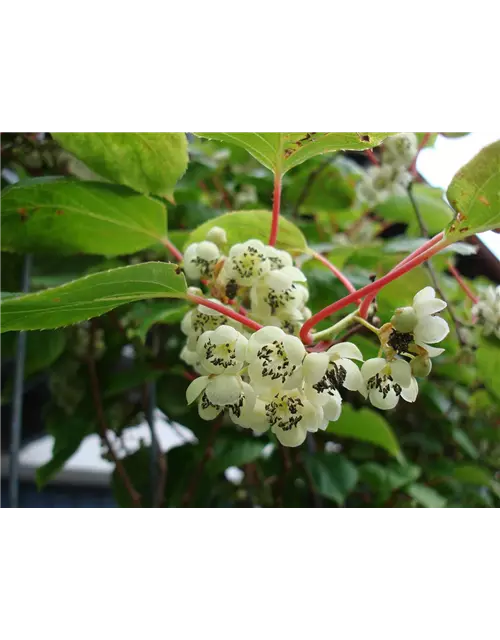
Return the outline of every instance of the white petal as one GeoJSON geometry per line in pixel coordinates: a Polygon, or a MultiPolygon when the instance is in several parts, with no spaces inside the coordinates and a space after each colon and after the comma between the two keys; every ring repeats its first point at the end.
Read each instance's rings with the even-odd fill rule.
{"type": "Polygon", "coordinates": [[[415,311],[419,318],[437,313],[441,311],[447,307],[447,303],[442,300],[438,298],[427,300],[414,306],[415,311]]]}
{"type": "Polygon", "coordinates": [[[385,398],[384,398],[382,393],[376,389],[369,390],[369,399],[373,406],[383,410],[389,410],[393,408],[397,405],[400,397],[396,395],[395,391],[391,388],[387,394],[385,398]]]}
{"type": "Polygon", "coordinates": [[[304,393],[306,397],[310,402],[316,406],[321,406],[325,405],[328,401],[330,397],[328,393],[324,392],[319,392],[310,385],[306,384],[304,387],[304,393]]]}
{"type": "Polygon", "coordinates": [[[304,345],[298,337],[286,335],[282,340],[284,347],[289,358],[292,364],[300,364],[306,354],[306,351],[304,345]]]}
{"type": "Polygon", "coordinates": [[[436,357],[442,354],[442,353],[446,350],[442,348],[437,348],[426,344],[422,342],[416,342],[417,345],[425,349],[426,350],[429,357],[436,357]]]}
{"type": "Polygon", "coordinates": [[[210,337],[213,343],[217,345],[227,343],[231,343],[237,340],[240,334],[237,330],[230,326],[226,325],[222,325],[212,332],[210,337]]]}
{"type": "Polygon", "coordinates": [[[219,259],[220,253],[219,248],[213,242],[207,241],[203,241],[198,244],[197,250],[197,254],[201,259],[209,261],[213,261],[219,259]]]}
{"type": "Polygon", "coordinates": [[[251,429],[257,433],[263,433],[269,429],[269,423],[265,408],[265,403],[262,399],[257,399],[255,404],[252,409],[247,409],[245,406],[239,417],[235,416],[231,411],[230,416],[233,421],[243,427],[251,429]]]}
{"type": "Polygon", "coordinates": [[[303,371],[302,366],[298,366],[291,376],[287,379],[283,385],[283,388],[287,390],[295,389],[300,390],[302,386],[303,378],[303,371]]]}
{"type": "Polygon", "coordinates": [[[186,391],[186,398],[188,405],[192,403],[202,392],[206,388],[208,384],[209,380],[208,376],[203,376],[197,378],[191,382],[186,391]]]}
{"type": "Polygon", "coordinates": [[[240,334],[236,341],[235,347],[235,351],[236,359],[241,362],[245,361],[248,341],[246,337],[240,334]]]}
{"type": "Polygon", "coordinates": [[[191,309],[182,319],[180,327],[181,327],[181,331],[186,335],[191,335],[194,331],[192,326],[192,322],[193,312],[191,309]]]}
{"type": "Polygon", "coordinates": [[[303,371],[305,382],[310,385],[316,384],[325,374],[329,363],[329,358],[327,353],[317,353],[313,352],[306,355],[303,364],[303,371]]]}
{"type": "Polygon", "coordinates": [[[257,331],[250,337],[248,345],[247,356],[248,360],[255,358],[257,353],[263,345],[274,341],[275,340],[282,340],[286,335],[283,330],[277,327],[273,327],[267,326],[257,331]]]}
{"type": "Polygon", "coordinates": [[[402,387],[406,387],[410,385],[412,377],[411,372],[411,367],[409,363],[403,360],[395,360],[390,363],[391,371],[391,375],[394,381],[402,387]]]}
{"type": "Polygon", "coordinates": [[[373,358],[368,360],[362,365],[361,369],[361,373],[364,379],[365,380],[369,380],[377,374],[381,372],[383,368],[388,364],[385,358],[373,358]]]}
{"type": "Polygon", "coordinates": [[[301,445],[305,441],[307,434],[307,429],[297,425],[291,429],[286,431],[277,427],[273,427],[272,430],[275,434],[280,443],[285,446],[292,447],[296,447],[301,445]]]}
{"type": "Polygon", "coordinates": [[[401,397],[408,402],[415,402],[418,394],[418,384],[415,378],[412,377],[410,385],[407,387],[402,389],[401,393],[401,397]]]}
{"type": "Polygon", "coordinates": [[[433,343],[438,342],[445,338],[449,331],[448,323],[443,318],[435,316],[427,316],[419,321],[414,330],[415,341],[418,342],[433,343]]]}
{"type": "Polygon", "coordinates": [[[235,404],[239,399],[242,392],[242,382],[240,376],[228,375],[218,375],[211,379],[205,390],[207,397],[212,404],[220,405],[235,404]]]}
{"type": "Polygon", "coordinates": [[[198,354],[194,351],[190,351],[187,346],[184,346],[180,354],[180,359],[184,361],[187,365],[192,365],[196,364],[199,360],[199,358],[198,354]]]}
{"type": "Polygon", "coordinates": [[[435,291],[432,286],[428,286],[416,293],[413,299],[413,306],[415,307],[420,304],[428,300],[435,298],[435,291]]]}
{"type": "Polygon", "coordinates": [[[307,278],[301,270],[293,266],[286,266],[279,270],[280,274],[284,274],[292,280],[292,282],[307,282],[307,278]]]}
{"type": "Polygon", "coordinates": [[[198,407],[198,412],[201,418],[205,420],[212,420],[220,414],[223,409],[222,407],[218,406],[217,407],[209,406],[205,408],[202,407],[201,398],[198,407]]]}
{"type": "Polygon", "coordinates": [[[336,421],[340,417],[342,408],[342,403],[340,395],[337,397],[330,397],[327,403],[323,406],[323,410],[324,416],[327,420],[332,421],[336,421]]]}
{"type": "Polygon", "coordinates": [[[352,391],[356,391],[360,389],[364,384],[363,377],[360,370],[356,364],[350,360],[346,358],[342,358],[335,361],[336,364],[344,368],[346,372],[346,376],[342,386],[352,391]]]}
{"type": "Polygon", "coordinates": [[[349,342],[344,342],[333,346],[328,349],[326,352],[332,356],[337,356],[343,358],[347,358],[364,361],[364,359],[362,354],[358,347],[354,344],[349,342]]]}

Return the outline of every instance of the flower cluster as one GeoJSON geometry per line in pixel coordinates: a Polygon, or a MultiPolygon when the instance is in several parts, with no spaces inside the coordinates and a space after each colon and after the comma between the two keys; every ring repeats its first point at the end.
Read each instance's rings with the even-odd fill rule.
{"type": "Polygon", "coordinates": [[[411,180],[411,176],[408,170],[417,154],[418,148],[417,136],[413,133],[400,133],[387,139],[384,144],[381,164],[372,166],[367,170],[357,186],[357,199],[371,207],[381,203],[393,195],[404,195],[411,180]]]}
{"type": "Polygon", "coordinates": [[[500,287],[489,286],[484,293],[482,293],[472,309],[472,312],[477,319],[477,321],[483,328],[483,332],[485,336],[494,335],[500,339],[500,287]]]}
{"type": "Polygon", "coordinates": [[[186,314],[180,326],[187,339],[180,358],[200,375],[187,388],[187,403],[197,402],[199,415],[209,421],[226,410],[233,423],[260,433],[271,430],[284,446],[300,446],[308,434],[323,429],[341,416],[343,393],[347,390],[360,393],[379,409],[394,408],[401,397],[411,403],[417,398],[418,388],[415,376],[427,376],[431,369],[431,359],[444,351],[431,345],[443,339],[449,331],[446,321],[435,315],[446,307],[446,303],[436,298],[432,287],[425,288],[414,297],[412,306],[397,309],[392,319],[379,330],[380,348],[379,357],[365,361],[357,345],[349,342],[334,344],[325,351],[307,350],[298,336],[302,325],[312,315],[307,306],[308,292],[305,274],[293,265],[292,255],[253,239],[234,245],[225,254],[227,239],[223,230],[214,227],[205,241],[190,245],[185,252],[185,270],[188,277],[202,279],[213,297],[206,300],[217,304],[218,311],[201,304],[186,314]],[[251,334],[243,324],[223,314],[235,306],[249,319],[264,326],[251,334]]]}

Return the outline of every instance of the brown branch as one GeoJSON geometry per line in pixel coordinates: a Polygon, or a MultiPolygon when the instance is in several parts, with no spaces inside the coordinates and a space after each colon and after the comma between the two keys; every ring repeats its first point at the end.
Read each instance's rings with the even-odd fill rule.
{"type": "Polygon", "coordinates": [[[196,489],[207,461],[213,456],[213,445],[218,432],[222,425],[222,419],[214,421],[204,453],[192,477],[187,490],[182,500],[182,506],[188,507],[196,492],[196,489]]]}
{"type": "Polygon", "coordinates": [[[134,507],[141,507],[140,495],[135,489],[122,463],[118,458],[107,434],[108,429],[101,399],[99,383],[95,363],[95,343],[96,327],[94,321],[91,321],[87,358],[87,363],[90,380],[92,396],[95,408],[99,431],[102,439],[106,444],[117,471],[132,501],[134,507]]]}

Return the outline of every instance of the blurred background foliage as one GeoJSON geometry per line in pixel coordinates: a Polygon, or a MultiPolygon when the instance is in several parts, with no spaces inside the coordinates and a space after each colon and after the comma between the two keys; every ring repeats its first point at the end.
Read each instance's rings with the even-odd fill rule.
{"type": "MultiPolygon", "coordinates": [[[[280,448],[270,432],[258,437],[222,418],[210,423],[199,419],[196,408],[186,406],[185,393],[189,380],[178,355],[184,340],[178,325],[188,305],[176,300],[151,300],[127,304],[90,321],[55,330],[29,332],[27,342],[24,433],[26,440],[47,432],[55,437],[52,460],[38,470],[37,483],[41,489],[60,471],[88,434],[100,433],[104,421],[143,506],[247,507],[497,507],[500,503],[500,365],[499,340],[483,338],[470,322],[470,302],[447,270],[448,260],[456,262],[476,292],[498,279],[498,272],[483,246],[466,242],[432,259],[441,288],[453,306],[455,318],[444,314],[452,329],[443,344],[447,351],[436,360],[430,378],[420,382],[419,398],[413,405],[401,401],[393,411],[379,412],[353,393],[345,392],[342,417],[297,450],[280,448]],[[123,433],[146,420],[152,389],[156,391],[156,404],[171,425],[187,427],[194,436],[167,452],[154,452],[146,443],[134,452],[127,451],[123,433]],[[92,368],[98,381],[104,416],[96,414],[92,368]],[[236,481],[224,473],[229,466],[242,470],[236,481]]],[[[323,253],[360,288],[387,271],[423,241],[409,198],[393,197],[369,212],[356,203],[355,187],[369,161],[362,151],[319,155],[290,170],[283,178],[282,213],[300,228],[313,248],[323,253]]],[[[168,207],[168,238],[181,250],[191,230],[206,221],[233,210],[270,210],[274,176],[242,148],[189,135],[189,166],[170,199],[156,198],[168,207]]],[[[65,175],[84,180],[102,180],[47,134],[2,134],[2,190],[13,180],[65,175]]],[[[79,254],[61,256],[54,252],[35,253],[30,288],[37,291],[106,269],[152,260],[169,261],[172,257],[161,243],[136,253],[111,257],[79,254]]],[[[377,298],[379,322],[388,322],[395,307],[409,305],[415,292],[432,282],[427,268],[423,265],[382,289],[377,298]]],[[[309,258],[303,263],[311,293],[309,305],[314,313],[346,294],[340,282],[321,264],[309,258]]],[[[454,216],[441,191],[425,184],[419,176],[414,192],[429,233],[439,232],[454,216]]],[[[12,372],[17,332],[2,334],[2,449],[8,448],[8,425],[12,400],[12,372]]],[[[23,255],[2,251],[2,290],[7,294],[20,291],[23,255]]],[[[378,355],[373,336],[361,326],[348,338],[360,346],[366,359],[378,355]]],[[[117,471],[112,476],[112,493],[119,506],[133,506],[117,471]]]]}

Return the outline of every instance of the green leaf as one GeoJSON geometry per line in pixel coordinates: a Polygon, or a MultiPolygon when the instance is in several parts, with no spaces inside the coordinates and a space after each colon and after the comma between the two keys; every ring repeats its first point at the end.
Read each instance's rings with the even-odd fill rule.
{"type": "Polygon", "coordinates": [[[360,479],[370,485],[378,492],[379,498],[383,503],[389,498],[392,492],[402,488],[416,481],[421,474],[421,468],[415,465],[394,466],[396,465],[386,466],[372,462],[368,462],[359,467],[360,479]]]}
{"type": "Polygon", "coordinates": [[[101,315],[120,305],[138,300],[152,298],[184,298],[186,289],[186,282],[182,273],[177,273],[178,267],[174,264],[151,262],[114,269],[91,275],[55,288],[14,298],[8,298],[2,302],[2,322],[1,331],[49,329],[78,322],[101,315]]]}
{"type": "Polygon", "coordinates": [[[112,256],[136,252],[153,244],[166,235],[166,207],[160,202],[139,194],[125,187],[97,182],[80,182],[73,180],[62,179],[44,182],[30,181],[11,186],[2,192],[1,238],[2,249],[15,252],[55,252],[63,254],[82,252],[112,256]]]}
{"type": "MultiPolygon", "coordinates": [[[[453,218],[453,212],[443,198],[444,192],[440,189],[431,187],[424,185],[416,184],[413,189],[413,193],[419,210],[429,232],[433,234],[440,232],[453,218]]],[[[375,212],[386,220],[397,222],[404,222],[409,224],[411,232],[415,233],[419,232],[419,226],[413,206],[408,195],[401,195],[391,197],[376,207],[375,212]]]]}
{"type": "Polygon", "coordinates": [[[213,458],[207,465],[207,472],[214,474],[222,473],[229,467],[234,466],[238,467],[252,462],[259,458],[263,450],[268,443],[267,439],[250,437],[240,433],[233,433],[222,433],[218,436],[214,446],[214,453],[213,458]]]}
{"type": "Polygon", "coordinates": [[[342,505],[349,493],[353,490],[357,483],[358,479],[358,473],[356,467],[346,458],[338,454],[322,453],[318,453],[313,455],[304,455],[303,460],[305,467],[311,476],[314,487],[320,494],[334,501],[338,504],[342,505]]]}
{"type": "Polygon", "coordinates": [[[479,376],[490,393],[495,397],[500,400],[500,370],[499,366],[500,358],[500,345],[498,340],[491,338],[481,338],[476,354],[476,363],[479,376]]]}
{"type": "Polygon", "coordinates": [[[433,489],[424,485],[415,482],[406,489],[406,493],[424,507],[431,508],[442,508],[446,506],[447,500],[433,489]]]}
{"type": "Polygon", "coordinates": [[[76,156],[95,172],[113,182],[125,185],[141,193],[171,196],[176,183],[186,170],[188,161],[187,140],[184,133],[52,133],[53,137],[66,149],[76,156]]]}
{"type": "MultiPolygon", "coordinates": [[[[48,368],[62,353],[66,344],[66,335],[63,329],[54,331],[34,332],[30,333],[27,337],[26,347],[25,376],[27,377],[41,370],[48,368]]],[[[17,334],[11,333],[9,334],[2,334],[2,359],[14,357],[17,340],[17,334]]]]}
{"type": "Polygon", "coordinates": [[[386,133],[246,133],[196,133],[195,135],[228,143],[244,148],[263,165],[274,172],[283,174],[292,168],[317,155],[342,150],[363,150],[377,146],[390,134],[386,133]]]}
{"type": "Polygon", "coordinates": [[[156,324],[179,324],[191,306],[184,304],[175,304],[166,301],[156,304],[152,307],[148,305],[144,308],[134,310],[135,314],[127,314],[126,320],[130,321],[131,319],[135,320],[134,325],[127,329],[127,333],[128,337],[138,336],[144,344],[148,332],[151,327],[156,324]]]}
{"type": "Polygon", "coordinates": [[[46,463],[37,469],[36,474],[36,484],[39,489],[43,487],[48,482],[62,469],[64,465],[78,449],[83,439],[94,431],[94,424],[88,418],[77,413],[69,417],[63,413],[58,411],[46,420],[47,431],[54,437],[54,441],[51,460],[46,463]]]}
{"type": "Polygon", "coordinates": [[[389,424],[384,417],[375,411],[368,408],[363,408],[358,411],[354,410],[351,405],[344,403],[342,412],[338,421],[329,423],[327,431],[340,436],[352,438],[374,444],[383,448],[393,456],[397,458],[401,457],[401,451],[397,440],[389,424]]]}
{"type": "Polygon", "coordinates": [[[453,439],[471,458],[475,459],[479,458],[479,452],[476,447],[470,439],[467,433],[462,429],[458,427],[454,427],[452,430],[452,435],[453,439]]]}
{"type": "Polygon", "coordinates": [[[464,464],[455,466],[453,473],[453,477],[462,482],[480,486],[489,486],[493,479],[491,472],[484,468],[473,464],[464,464]]]}
{"type": "MultiPolygon", "coordinates": [[[[195,229],[190,235],[186,245],[204,240],[208,231],[215,226],[223,228],[226,232],[229,246],[245,241],[251,238],[260,240],[266,244],[268,243],[271,225],[272,213],[265,211],[240,211],[225,214],[210,220],[195,229]]],[[[280,216],[276,247],[292,252],[301,252],[307,249],[307,243],[301,231],[293,223],[280,216]]]]}
{"type": "Polygon", "coordinates": [[[447,195],[449,201],[457,213],[455,218],[446,229],[446,234],[449,239],[456,240],[484,231],[500,227],[500,141],[497,141],[481,150],[472,160],[459,170],[452,180],[448,188],[447,195]]]}

